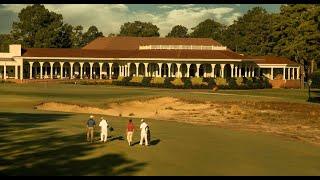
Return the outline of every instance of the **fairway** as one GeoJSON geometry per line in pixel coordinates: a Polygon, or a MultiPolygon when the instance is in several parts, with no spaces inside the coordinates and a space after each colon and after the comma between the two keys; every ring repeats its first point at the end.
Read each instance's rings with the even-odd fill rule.
{"type": "MultiPolygon", "coordinates": [[[[125,128],[129,117],[104,116],[116,130],[111,133],[110,141],[104,144],[98,142],[99,134],[96,130],[96,142],[92,144],[86,142],[85,131],[85,125],[90,113],[75,113],[57,112],[38,110],[33,107],[44,102],[70,103],[103,108],[114,102],[123,102],[132,100],[156,97],[174,97],[196,102],[206,101],[223,103],[260,102],[280,103],[284,104],[288,102],[303,107],[309,107],[318,113],[315,109],[319,108],[319,105],[306,103],[307,92],[301,90],[279,89],[231,91],[225,90],[213,93],[208,90],[177,90],[133,87],[103,86],[41,83],[37,84],[0,84],[0,140],[0,174],[9,175],[320,175],[320,146],[290,137],[223,126],[193,124],[147,118],[147,122],[150,126],[152,134],[151,146],[147,147],[137,144],[140,138],[140,132],[136,131],[133,136],[134,146],[129,147],[125,139],[125,128]]],[[[134,117],[133,122],[137,127],[140,123],[140,119],[134,117]]],[[[318,120],[313,127],[319,127],[318,120]]],[[[97,114],[96,119],[101,117],[97,114]]],[[[292,112],[287,113],[289,117],[292,112]]]]}

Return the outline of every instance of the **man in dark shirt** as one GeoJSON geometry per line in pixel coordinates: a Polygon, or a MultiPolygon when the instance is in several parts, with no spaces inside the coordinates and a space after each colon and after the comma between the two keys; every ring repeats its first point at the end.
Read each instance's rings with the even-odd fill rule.
{"type": "Polygon", "coordinates": [[[94,118],[93,120],[93,115],[91,115],[89,120],[87,122],[87,141],[90,141],[92,143],[94,139],[94,128],[96,124],[94,118]]]}

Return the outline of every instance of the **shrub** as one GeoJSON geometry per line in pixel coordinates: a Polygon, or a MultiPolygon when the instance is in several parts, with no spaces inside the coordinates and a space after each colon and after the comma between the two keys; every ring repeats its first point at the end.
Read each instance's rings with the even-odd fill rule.
{"type": "Polygon", "coordinates": [[[212,89],[216,86],[216,82],[214,78],[208,78],[208,82],[207,80],[208,84],[208,88],[211,89],[212,89]]]}
{"type": "Polygon", "coordinates": [[[166,77],[164,81],[164,87],[167,88],[171,88],[175,86],[170,82],[173,81],[176,79],[172,77],[166,77]]]}
{"type": "Polygon", "coordinates": [[[229,77],[228,82],[229,87],[228,88],[232,89],[236,89],[238,86],[236,80],[238,79],[234,78],[230,78],[229,77]]]}
{"type": "Polygon", "coordinates": [[[192,88],[192,83],[190,79],[191,78],[183,78],[180,80],[184,81],[184,86],[182,86],[186,89],[188,89],[192,88]]]}
{"type": "Polygon", "coordinates": [[[132,83],[142,83],[143,77],[134,77],[129,81],[132,83]]]}
{"type": "Polygon", "coordinates": [[[251,77],[247,77],[245,81],[245,87],[248,89],[252,89],[253,87],[253,79],[251,77]]]}
{"type": "Polygon", "coordinates": [[[235,81],[236,81],[236,85],[239,87],[245,86],[244,85],[244,81],[243,77],[237,77],[235,81]]]}
{"type": "Polygon", "coordinates": [[[216,82],[215,80],[217,86],[228,86],[228,84],[226,80],[226,79],[220,77],[216,78],[216,82]]]}
{"type": "Polygon", "coordinates": [[[164,84],[165,78],[161,77],[156,77],[152,78],[152,79],[150,83],[155,84],[164,84]]]}
{"type": "Polygon", "coordinates": [[[172,82],[171,80],[171,84],[175,86],[183,86],[184,84],[184,83],[181,78],[175,78],[172,82]]]}
{"type": "Polygon", "coordinates": [[[150,86],[150,82],[152,78],[150,77],[143,77],[141,84],[142,86],[146,86],[146,87],[150,86]]]}
{"type": "Polygon", "coordinates": [[[201,86],[202,84],[203,78],[199,77],[195,77],[191,78],[192,87],[193,86],[201,86]]]}

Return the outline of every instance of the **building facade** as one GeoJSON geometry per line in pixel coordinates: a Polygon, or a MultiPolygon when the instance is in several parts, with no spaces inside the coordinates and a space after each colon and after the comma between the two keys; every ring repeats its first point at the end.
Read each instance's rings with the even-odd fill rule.
{"type": "Polygon", "coordinates": [[[21,45],[10,45],[8,53],[0,53],[0,79],[109,79],[113,79],[121,76],[125,77],[132,76],[155,77],[220,77],[224,78],[233,77],[255,77],[264,76],[272,80],[281,76],[281,80],[291,80],[300,78],[300,66],[287,58],[266,56],[262,57],[245,56],[232,51],[214,40],[206,38],[170,38],[148,37],[102,37],[94,40],[84,47],[79,49],[63,48],[22,48],[21,45]]]}

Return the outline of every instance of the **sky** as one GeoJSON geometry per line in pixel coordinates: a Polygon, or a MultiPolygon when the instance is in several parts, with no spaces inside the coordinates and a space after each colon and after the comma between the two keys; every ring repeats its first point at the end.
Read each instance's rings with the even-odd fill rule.
{"type": "MultiPolygon", "coordinates": [[[[281,4],[45,4],[45,7],[51,11],[62,14],[65,22],[75,26],[78,25],[82,25],[86,31],[91,25],[95,25],[106,36],[110,33],[119,33],[121,25],[127,22],[139,21],[146,22],[151,22],[159,27],[160,36],[164,36],[176,25],[182,25],[188,28],[190,33],[192,27],[194,27],[200,22],[206,19],[210,18],[224,24],[229,25],[240,16],[247,12],[251,8],[258,6],[265,8],[269,12],[279,12],[281,4]]],[[[0,4],[0,33],[9,33],[13,22],[18,20],[18,14],[22,8],[26,7],[28,5],[20,4],[0,4]]]]}

